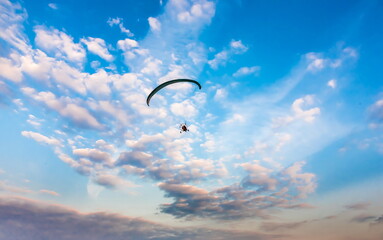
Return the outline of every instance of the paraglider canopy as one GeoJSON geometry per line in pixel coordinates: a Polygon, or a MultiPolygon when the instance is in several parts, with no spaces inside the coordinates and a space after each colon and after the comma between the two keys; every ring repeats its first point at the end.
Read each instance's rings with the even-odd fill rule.
{"type": "Polygon", "coordinates": [[[181,82],[188,82],[193,83],[197,85],[198,85],[199,89],[202,89],[201,84],[194,80],[188,79],[175,79],[163,83],[156,87],[148,96],[146,102],[149,107],[149,105],[150,101],[153,96],[160,90],[165,87],[169,85],[181,82]]]}

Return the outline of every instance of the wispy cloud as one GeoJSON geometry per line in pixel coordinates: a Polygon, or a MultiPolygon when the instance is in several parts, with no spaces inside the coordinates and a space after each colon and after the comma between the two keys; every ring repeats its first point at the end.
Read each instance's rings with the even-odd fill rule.
{"type": "Polygon", "coordinates": [[[242,67],[236,71],[233,75],[235,77],[240,77],[250,75],[258,75],[260,71],[261,68],[258,66],[253,66],[251,67],[242,67]]]}
{"type": "Polygon", "coordinates": [[[51,9],[56,10],[58,9],[58,7],[56,3],[49,3],[48,5],[51,9]]]}
{"type": "Polygon", "coordinates": [[[45,189],[42,189],[38,192],[45,194],[46,194],[57,197],[61,195],[60,194],[54,191],[45,189]]]}
{"type": "Polygon", "coordinates": [[[346,209],[353,210],[365,210],[372,204],[368,202],[360,202],[358,203],[350,204],[345,206],[346,209]]]}
{"type": "MultiPolygon", "coordinates": [[[[231,41],[228,47],[215,55],[213,59],[209,60],[208,63],[213,69],[217,70],[219,66],[223,65],[223,66],[229,61],[232,56],[245,53],[248,49],[242,42],[241,40],[231,40],[231,41]]],[[[240,73],[237,74],[241,75],[243,71],[249,71],[245,69],[242,69],[240,73]]]]}
{"type": "Polygon", "coordinates": [[[22,131],[21,134],[26,137],[30,138],[38,142],[45,143],[50,145],[54,145],[58,146],[62,144],[61,141],[55,138],[51,138],[43,135],[39,133],[30,131],[22,131]]]}
{"type": "Polygon", "coordinates": [[[123,23],[123,19],[118,17],[116,18],[109,18],[107,22],[111,27],[115,25],[116,25],[120,28],[121,32],[126,34],[129,37],[133,37],[134,35],[130,30],[124,27],[123,23]]]}

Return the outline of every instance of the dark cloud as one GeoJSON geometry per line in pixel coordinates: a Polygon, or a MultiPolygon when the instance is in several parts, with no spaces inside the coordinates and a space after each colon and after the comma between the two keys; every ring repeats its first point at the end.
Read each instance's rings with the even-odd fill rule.
{"type": "Polygon", "coordinates": [[[367,202],[358,202],[360,203],[350,204],[345,206],[345,208],[349,209],[350,210],[364,210],[368,208],[371,204],[367,202]]]}
{"type": "Polygon", "coordinates": [[[191,185],[179,183],[175,181],[167,181],[159,184],[160,189],[165,192],[165,197],[173,198],[174,202],[160,205],[161,212],[170,214],[177,218],[185,218],[189,219],[198,218],[211,218],[216,219],[229,220],[253,217],[258,217],[264,219],[271,218],[267,210],[274,208],[277,209],[303,209],[312,208],[313,206],[306,204],[297,202],[299,198],[303,197],[314,190],[315,186],[314,179],[314,175],[310,173],[302,173],[301,170],[303,163],[299,162],[278,172],[274,172],[257,164],[247,164],[243,166],[249,174],[238,183],[209,191],[191,185]]]}
{"type": "Polygon", "coordinates": [[[112,214],[103,212],[84,214],[71,209],[55,205],[48,205],[22,198],[0,198],[0,239],[25,240],[71,240],[82,239],[103,240],[107,239],[120,240],[138,239],[142,240],[151,239],[161,240],[202,239],[222,240],[226,239],[257,240],[265,240],[274,239],[275,236],[250,232],[228,231],[219,230],[204,228],[175,228],[147,221],[141,219],[128,217],[117,214],[112,214]]]}
{"type": "Polygon", "coordinates": [[[372,220],[376,219],[376,216],[374,216],[367,214],[361,214],[356,216],[351,219],[352,222],[362,223],[369,222],[372,220]]]}
{"type": "Polygon", "coordinates": [[[383,224],[383,215],[379,217],[376,217],[376,218],[373,222],[374,225],[381,224],[383,224]]]}
{"type": "Polygon", "coordinates": [[[301,226],[306,223],[308,222],[306,221],[299,221],[301,222],[283,223],[278,223],[270,222],[262,223],[261,228],[264,230],[269,232],[274,231],[278,231],[285,230],[294,229],[301,226]]]}

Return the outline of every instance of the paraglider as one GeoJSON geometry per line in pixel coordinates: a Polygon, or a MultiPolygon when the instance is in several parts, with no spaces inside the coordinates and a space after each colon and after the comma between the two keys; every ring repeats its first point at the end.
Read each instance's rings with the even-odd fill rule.
{"type": "MultiPolygon", "coordinates": [[[[160,90],[165,87],[172,84],[184,82],[188,82],[196,84],[199,88],[200,89],[202,88],[200,83],[194,80],[188,79],[175,79],[163,83],[156,87],[148,96],[146,102],[148,106],[152,97],[160,90]]],[[[180,125],[179,127],[180,133],[184,132],[188,132],[189,130],[188,126],[187,126],[186,122],[181,124],[180,125]]]]}
{"type": "Polygon", "coordinates": [[[172,84],[183,82],[188,82],[196,84],[199,88],[199,89],[203,88],[201,86],[201,84],[194,80],[188,79],[175,79],[163,83],[156,87],[148,96],[146,102],[149,107],[149,105],[150,101],[153,96],[160,90],[165,87],[172,84]]]}
{"type": "Polygon", "coordinates": [[[186,126],[186,121],[185,123],[180,124],[179,129],[180,127],[180,133],[189,131],[187,124],[186,126]]]}

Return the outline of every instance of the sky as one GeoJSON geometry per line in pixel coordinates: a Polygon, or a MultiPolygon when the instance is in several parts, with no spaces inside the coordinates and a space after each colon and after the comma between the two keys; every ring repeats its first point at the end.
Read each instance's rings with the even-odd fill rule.
{"type": "Polygon", "coordinates": [[[0,239],[30,240],[49,239],[69,240],[74,239],[201,239],[370,240],[383,239],[383,43],[383,2],[378,0],[301,1],[201,0],[90,1],[0,0],[0,239]],[[150,107],[146,105],[146,97],[159,83],[178,78],[196,79],[202,86],[202,90],[190,83],[173,84],[159,91],[151,100],[150,107]],[[185,122],[190,131],[181,134],[178,126],[185,122]]]}

